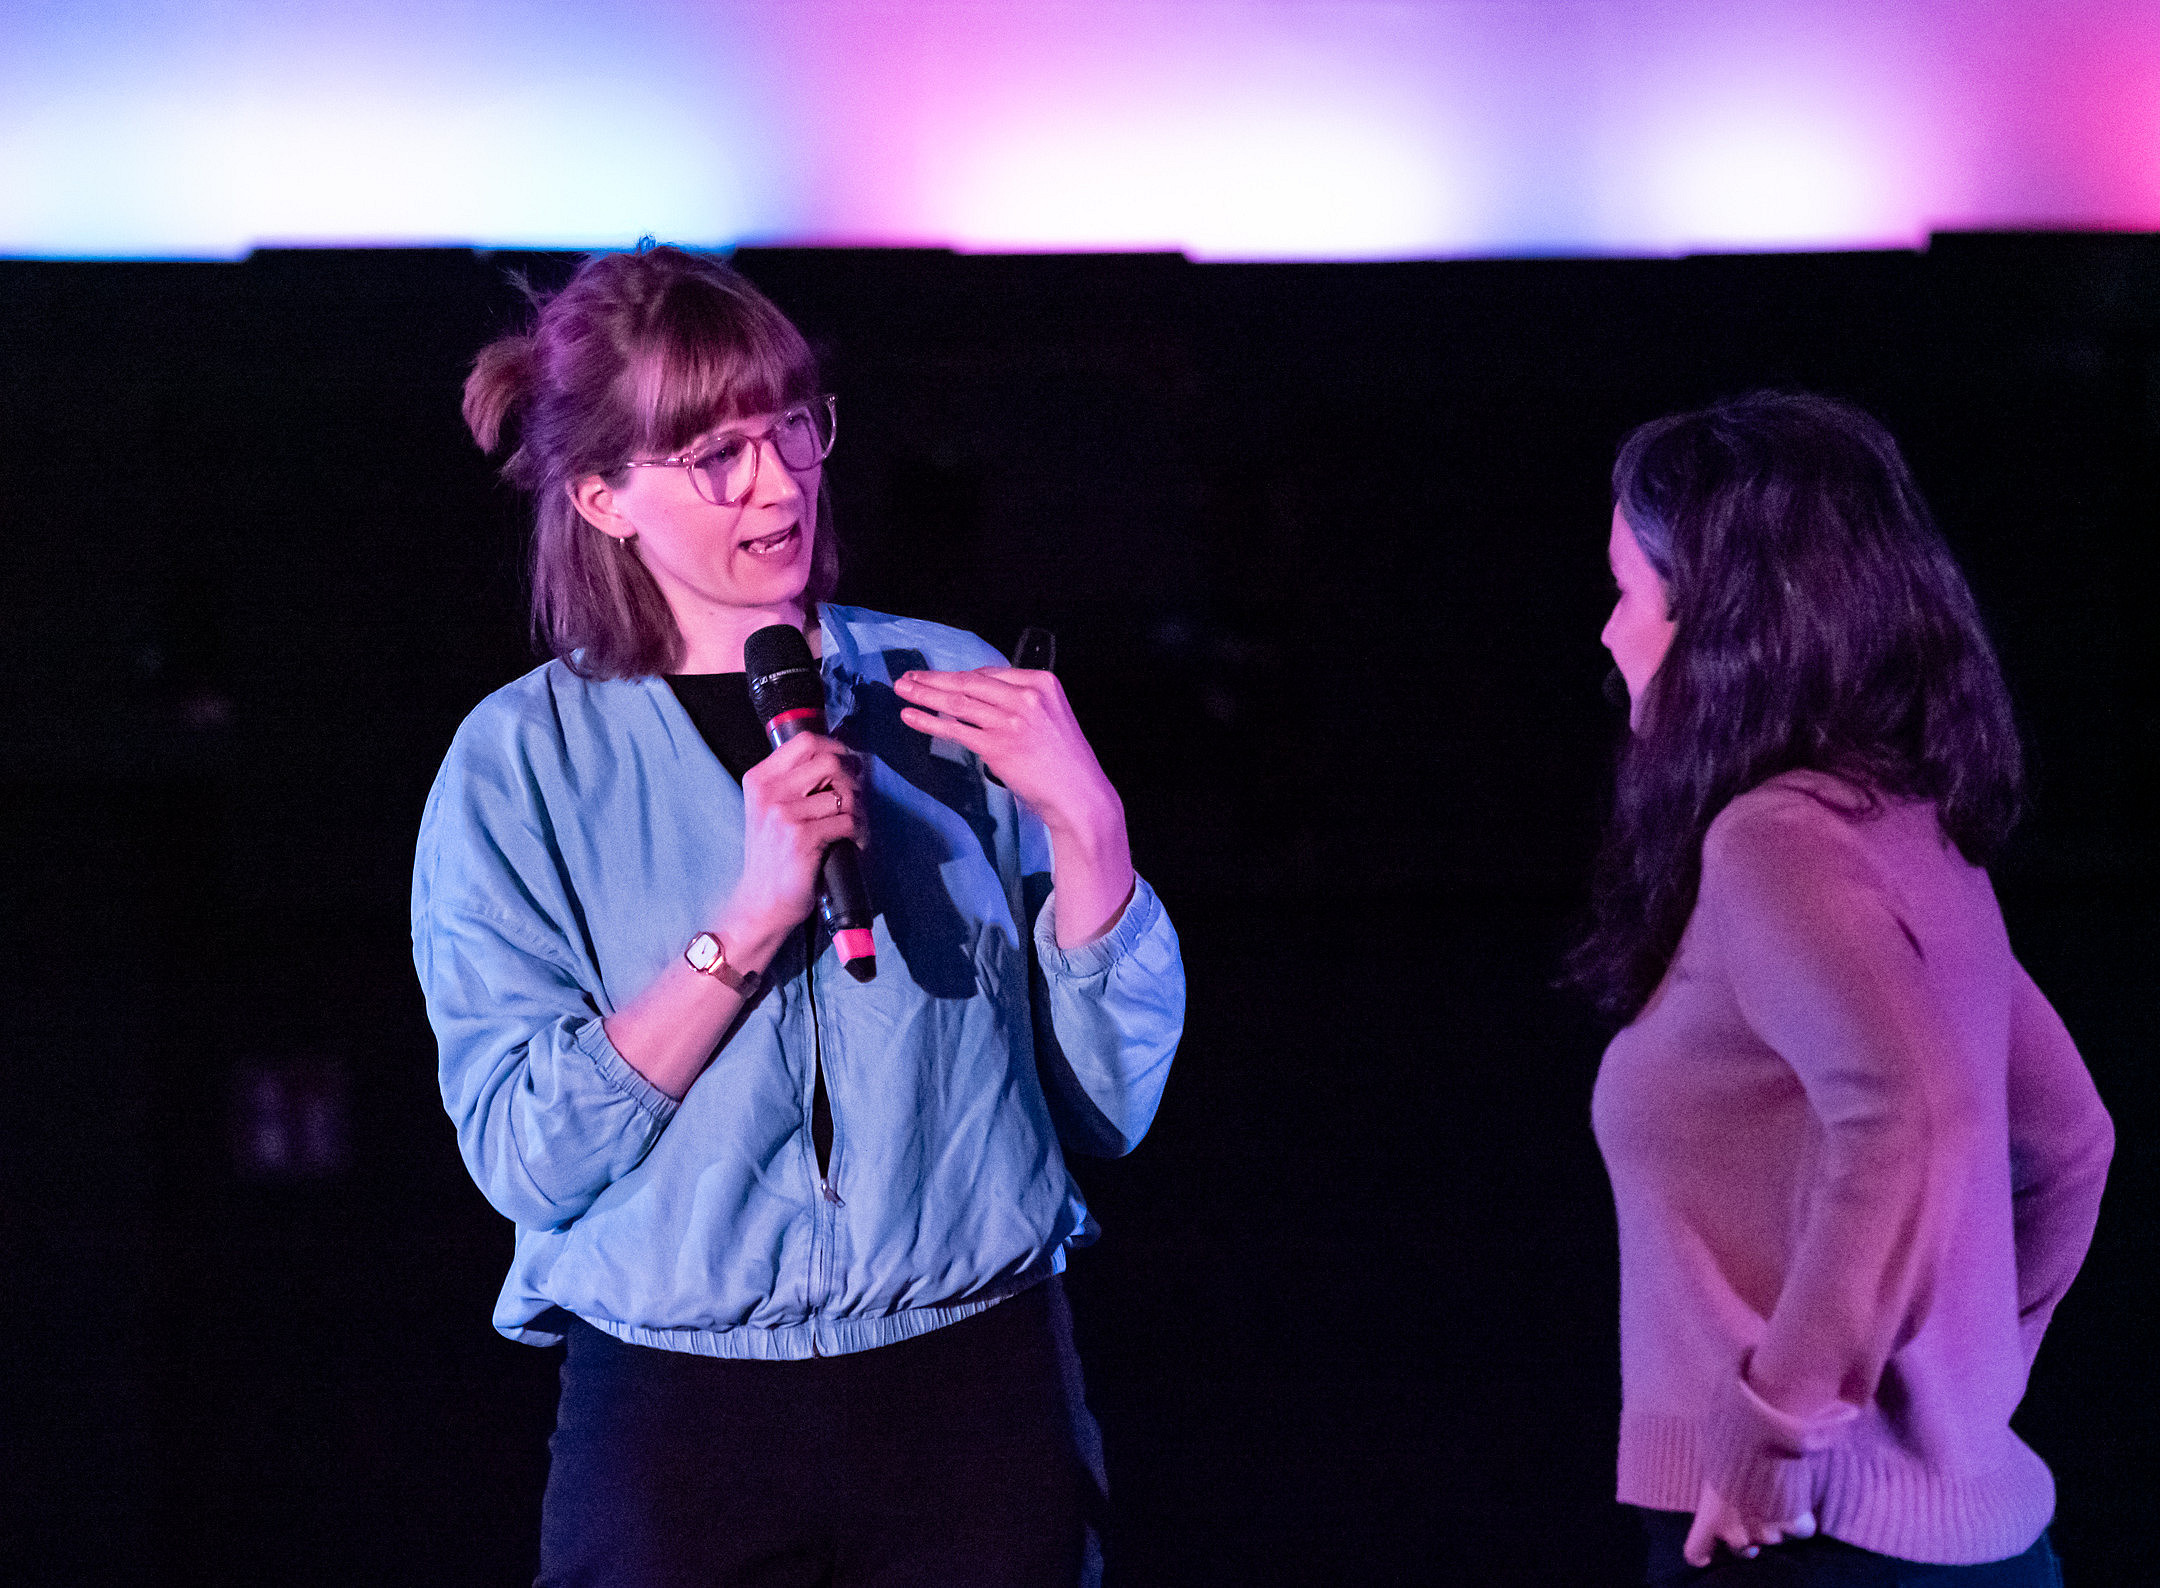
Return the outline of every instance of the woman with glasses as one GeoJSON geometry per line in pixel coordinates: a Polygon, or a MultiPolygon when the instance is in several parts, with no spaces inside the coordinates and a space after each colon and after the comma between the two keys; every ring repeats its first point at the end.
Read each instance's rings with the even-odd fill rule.
{"type": "Polygon", "coordinates": [[[1062,1154],[1128,1151],[1149,1125],[1182,1025],[1178,942],[1157,898],[1132,870],[1121,807],[1051,674],[1010,667],[971,634],[834,604],[837,557],[823,471],[838,413],[797,330],[740,276],[710,258],[650,247],[589,260],[523,331],[484,349],[466,386],[466,418],[484,450],[513,439],[506,475],[532,495],[534,623],[555,659],[485,700],[460,728],[425,808],[414,890],[415,958],[440,1044],[442,1091],[471,1174],[517,1234],[495,1326],[529,1344],[568,1343],[541,1530],[543,1584],[1073,1583],[1092,1572],[1102,1475],[1058,1274],[1095,1230],[1062,1154]],[[745,672],[745,642],[776,625],[809,647],[812,726],[770,751],[745,672]],[[821,858],[839,842],[856,844],[874,915],[863,949],[843,956],[816,914],[821,858]]]}
{"type": "Polygon", "coordinates": [[[1605,1052],[1593,1116],[1617,1199],[1622,1285],[1619,1498],[1645,1509],[1652,1583],[2043,1585],[2058,1582],[2046,1535],[2055,1493],[2047,1466],[2010,1428],[2042,1335],[2088,1249],[2112,1146],[2111,1124],[2063,1024],[2012,954],[1984,865],[2006,837],[2019,805],[2020,755],[2003,681],[1969,593],[1891,438],[1866,415],[1823,398],[1764,394],[1644,425],[1620,449],[1609,551],[1618,597],[1603,636],[1629,692],[1631,729],[1596,890],[1596,924],[1575,958],[1576,973],[1626,1025],[1605,1052]]]}

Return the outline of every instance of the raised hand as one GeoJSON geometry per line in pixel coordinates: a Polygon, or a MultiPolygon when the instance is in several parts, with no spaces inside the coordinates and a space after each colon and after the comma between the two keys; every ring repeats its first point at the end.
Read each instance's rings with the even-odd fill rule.
{"type": "Polygon", "coordinates": [[[913,728],[956,743],[978,755],[992,772],[1052,828],[1082,826],[1117,798],[1075,718],[1058,677],[1050,672],[1004,667],[987,667],[964,672],[914,671],[902,675],[895,687],[905,703],[901,719],[913,728]]]}
{"type": "Polygon", "coordinates": [[[1135,887],[1122,803],[1078,725],[1059,679],[1050,672],[998,666],[959,672],[911,671],[896,681],[904,724],[972,751],[1042,821],[1051,838],[1057,899],[1056,934],[1060,946],[1070,948],[1100,935],[1115,923],[1135,887]]]}

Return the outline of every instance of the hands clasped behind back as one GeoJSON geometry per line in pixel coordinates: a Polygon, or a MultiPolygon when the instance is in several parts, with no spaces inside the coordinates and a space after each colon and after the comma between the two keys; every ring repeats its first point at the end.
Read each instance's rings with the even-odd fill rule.
{"type": "Polygon", "coordinates": [[[759,941],[776,941],[808,916],[816,904],[820,862],[827,847],[844,838],[866,848],[869,840],[860,759],[843,745],[826,735],[805,732],[789,740],[744,774],[744,853],[740,877],[722,914],[741,934],[759,941]]]}
{"type": "Polygon", "coordinates": [[[1726,1498],[1713,1483],[1705,1481],[1700,1487],[1697,1505],[1682,1551],[1687,1564],[1700,1568],[1708,1567],[1720,1542],[1739,1558],[1754,1559],[1764,1547],[1813,1537],[1819,1529],[1812,1510],[1782,1521],[1750,1516],[1726,1498]]]}

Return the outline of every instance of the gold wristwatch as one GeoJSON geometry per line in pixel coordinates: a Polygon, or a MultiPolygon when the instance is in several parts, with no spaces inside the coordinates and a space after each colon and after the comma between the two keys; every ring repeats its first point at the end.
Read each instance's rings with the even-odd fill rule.
{"type": "Polygon", "coordinates": [[[699,933],[691,939],[684,952],[684,959],[700,974],[712,976],[734,991],[746,1002],[753,996],[762,981],[759,973],[754,971],[739,971],[728,963],[725,947],[716,935],[708,931],[699,933]]]}

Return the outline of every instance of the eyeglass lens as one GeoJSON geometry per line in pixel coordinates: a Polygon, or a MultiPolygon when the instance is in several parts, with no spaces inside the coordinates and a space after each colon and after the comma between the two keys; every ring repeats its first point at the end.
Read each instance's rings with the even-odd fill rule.
{"type": "Polygon", "coordinates": [[[732,506],[747,496],[754,486],[759,462],[759,441],[768,441],[782,464],[790,470],[807,470],[822,461],[831,452],[835,428],[830,404],[818,403],[795,407],[785,411],[762,437],[726,435],[698,459],[693,471],[701,493],[716,504],[732,506]]]}

